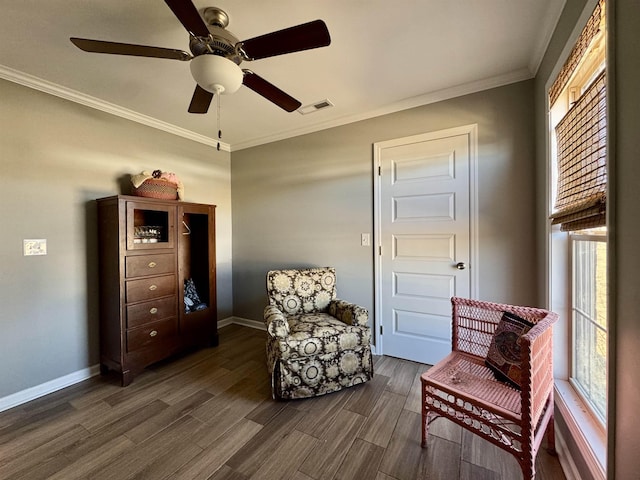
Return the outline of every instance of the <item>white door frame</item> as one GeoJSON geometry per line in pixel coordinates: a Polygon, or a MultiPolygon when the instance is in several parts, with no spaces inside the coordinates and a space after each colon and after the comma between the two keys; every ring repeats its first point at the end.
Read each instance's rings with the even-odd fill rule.
{"type": "Polygon", "coordinates": [[[373,322],[375,345],[373,349],[375,354],[380,355],[384,354],[383,338],[380,327],[382,323],[381,314],[382,310],[381,279],[381,217],[380,193],[381,189],[381,149],[416,142],[432,140],[449,136],[468,135],[469,141],[469,184],[470,246],[470,257],[469,261],[470,275],[470,296],[474,299],[478,299],[479,271],[479,233],[478,222],[479,218],[478,201],[478,179],[477,175],[478,145],[477,123],[463,126],[374,143],[373,148],[374,196],[374,271],[374,315],[373,322]]]}

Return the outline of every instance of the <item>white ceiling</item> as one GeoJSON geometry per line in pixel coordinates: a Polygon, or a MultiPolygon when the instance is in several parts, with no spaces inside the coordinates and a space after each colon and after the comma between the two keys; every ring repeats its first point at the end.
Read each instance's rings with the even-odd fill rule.
{"type": "MultiPolygon", "coordinates": [[[[242,64],[307,105],[327,98],[336,106],[307,115],[285,112],[244,86],[234,95],[221,96],[223,142],[233,150],[305,133],[533,77],[564,4],[562,0],[193,0],[198,9],[214,5],[226,11],[230,18],[228,30],[241,40],[320,18],[326,22],[332,39],[331,46],[242,64]]],[[[217,137],[215,107],[204,116],[186,112],[195,86],[187,62],[82,52],[69,42],[71,36],[188,50],[188,35],[163,0],[22,0],[3,2],[0,20],[0,76],[189,136],[206,143],[217,137]]]]}

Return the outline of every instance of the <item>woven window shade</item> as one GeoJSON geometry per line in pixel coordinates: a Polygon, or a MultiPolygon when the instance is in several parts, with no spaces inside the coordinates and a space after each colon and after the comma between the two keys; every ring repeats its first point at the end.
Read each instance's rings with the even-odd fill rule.
{"type": "Polygon", "coordinates": [[[556,127],[558,158],[558,181],[557,196],[554,211],[550,218],[553,224],[561,224],[562,231],[572,231],[606,225],[606,191],[607,187],[606,146],[606,76],[604,70],[591,84],[556,127]]]}
{"type": "Polygon", "coordinates": [[[549,90],[549,95],[550,105],[554,104],[569,81],[588,49],[591,42],[600,30],[604,28],[605,10],[605,0],[600,0],[593,13],[587,22],[561,70],[549,90]]]}

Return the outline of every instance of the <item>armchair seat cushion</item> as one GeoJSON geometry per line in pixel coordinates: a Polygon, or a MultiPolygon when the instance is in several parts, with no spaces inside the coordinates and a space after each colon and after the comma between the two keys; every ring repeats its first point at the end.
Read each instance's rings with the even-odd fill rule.
{"type": "Polygon", "coordinates": [[[282,360],[292,358],[329,354],[345,350],[353,350],[363,346],[369,346],[371,338],[371,329],[348,325],[326,313],[315,313],[290,316],[287,320],[289,325],[289,335],[279,343],[279,355],[282,360]]]}

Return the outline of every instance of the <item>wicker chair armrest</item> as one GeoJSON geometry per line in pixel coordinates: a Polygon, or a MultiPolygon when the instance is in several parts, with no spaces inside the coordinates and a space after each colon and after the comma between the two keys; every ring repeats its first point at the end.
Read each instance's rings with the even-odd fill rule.
{"type": "Polygon", "coordinates": [[[264,310],[264,321],[268,332],[272,337],[285,338],[289,335],[289,325],[287,320],[283,313],[275,305],[268,305],[264,310]]]}
{"type": "Polygon", "coordinates": [[[521,338],[522,357],[523,367],[522,371],[523,375],[522,381],[523,387],[523,406],[522,411],[523,415],[529,416],[531,421],[536,422],[545,406],[549,394],[553,387],[553,368],[552,364],[553,352],[553,340],[552,325],[557,319],[557,314],[549,312],[547,316],[541,320],[521,338]],[[529,368],[523,368],[526,364],[529,368]]]}
{"type": "Polygon", "coordinates": [[[330,302],[328,311],[330,315],[347,324],[357,326],[365,327],[368,325],[369,315],[367,309],[358,305],[339,299],[335,299],[330,302]]]}

